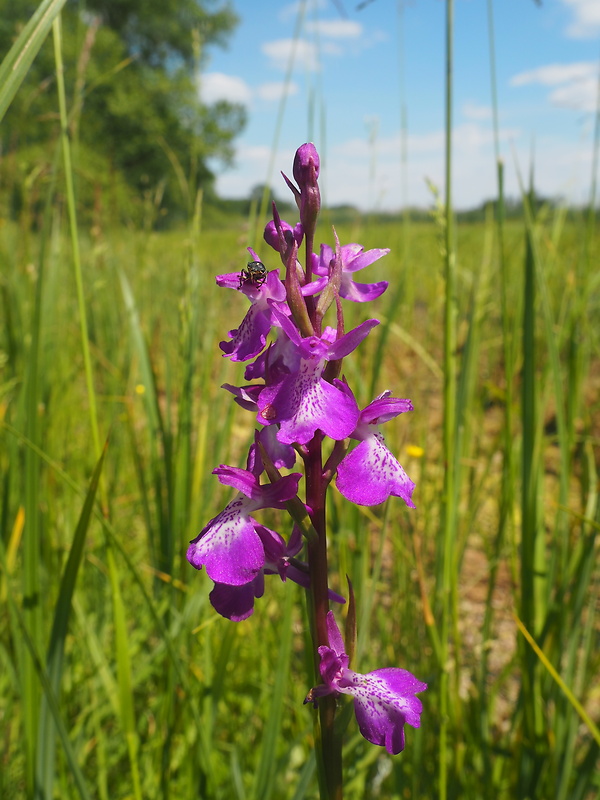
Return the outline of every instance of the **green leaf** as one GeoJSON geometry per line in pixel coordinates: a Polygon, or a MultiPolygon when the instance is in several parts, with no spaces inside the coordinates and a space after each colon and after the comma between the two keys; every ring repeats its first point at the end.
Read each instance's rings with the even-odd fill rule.
{"type": "MultiPolygon", "coordinates": [[[[48,681],[54,696],[58,703],[63,667],[63,660],[65,644],[72,605],[72,600],[79,568],[82,562],[85,540],[91,517],[107,447],[106,444],[97,463],[75,532],[67,563],[63,574],[55,610],[47,657],[47,669],[48,681]]],[[[47,692],[42,698],[41,704],[36,765],[36,785],[40,798],[53,798],[52,788],[54,779],[56,728],[53,711],[50,706],[47,692]]]]}
{"type": "Polygon", "coordinates": [[[54,20],[65,3],[65,0],[44,0],[29,21],[0,65],[0,121],[2,120],[15,95],[48,34],[54,20]]]}

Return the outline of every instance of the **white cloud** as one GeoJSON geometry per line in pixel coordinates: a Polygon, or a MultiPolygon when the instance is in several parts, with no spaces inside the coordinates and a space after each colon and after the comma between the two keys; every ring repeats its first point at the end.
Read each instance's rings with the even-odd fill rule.
{"type": "MultiPolygon", "coordinates": [[[[445,137],[443,129],[409,134],[407,143],[408,165],[407,172],[402,173],[401,162],[402,147],[399,134],[378,138],[371,145],[366,137],[348,140],[330,149],[322,160],[326,202],[333,204],[349,202],[364,210],[374,208],[399,209],[406,200],[411,205],[423,207],[430,206],[434,200],[425,178],[428,178],[443,194],[445,137]]],[[[453,146],[454,202],[457,208],[476,207],[484,198],[494,196],[496,189],[496,177],[493,132],[488,125],[470,122],[455,127],[453,133],[453,146]]],[[[502,128],[498,134],[502,142],[519,143],[521,135],[517,128],[502,128]]],[[[509,189],[514,193],[518,191],[513,171],[513,179],[509,189]]]]}
{"type": "Polygon", "coordinates": [[[209,104],[222,100],[245,104],[249,103],[252,97],[252,91],[242,78],[232,75],[227,75],[223,73],[215,72],[211,73],[202,73],[198,78],[198,83],[199,91],[202,101],[209,104]]]}
{"type": "Polygon", "coordinates": [[[294,62],[295,66],[308,70],[316,71],[320,68],[317,49],[314,43],[301,39],[296,40],[290,39],[282,39],[266,42],[261,45],[262,52],[270,59],[272,67],[284,71],[288,68],[289,63],[292,51],[294,50],[294,62]]]}
{"type": "Polygon", "coordinates": [[[492,107],[479,105],[474,103],[467,102],[462,105],[462,114],[467,120],[480,121],[488,120],[492,118],[492,107]]]}
{"type": "Polygon", "coordinates": [[[558,107],[571,109],[579,111],[595,112],[597,104],[598,83],[597,78],[590,78],[576,82],[564,87],[561,87],[551,92],[550,99],[553,104],[558,107]]]}
{"type": "MultiPolygon", "coordinates": [[[[214,165],[217,176],[217,191],[221,197],[236,198],[247,197],[256,185],[265,183],[268,179],[268,172],[272,159],[270,147],[262,145],[254,146],[241,142],[236,149],[235,160],[235,167],[221,171],[219,164],[214,165]]],[[[284,196],[288,192],[279,174],[276,170],[270,181],[278,197],[284,196]]],[[[273,161],[277,165],[291,165],[294,151],[278,150],[273,161]]]]}
{"type": "Polygon", "coordinates": [[[251,87],[239,76],[216,73],[203,73],[197,79],[200,97],[203,102],[209,104],[222,100],[250,105],[254,98],[269,102],[275,102],[281,99],[284,95],[291,96],[296,95],[299,91],[298,85],[293,82],[286,83],[281,81],[267,82],[261,84],[255,88],[251,87]]]}
{"type": "Polygon", "coordinates": [[[319,55],[342,56],[349,40],[365,45],[362,26],[358,23],[348,20],[320,20],[313,22],[307,22],[306,27],[308,33],[317,32],[320,37],[318,43],[300,38],[295,40],[290,38],[270,41],[261,44],[261,50],[269,59],[271,67],[283,71],[287,70],[292,52],[294,52],[294,66],[309,71],[318,71],[321,67],[319,55]],[[340,44],[345,41],[344,47],[340,44]]]}
{"type": "Polygon", "coordinates": [[[299,90],[297,84],[293,82],[288,83],[280,82],[269,82],[261,84],[255,92],[260,99],[271,102],[280,100],[284,95],[291,96],[297,94],[299,90]]]}
{"type": "Polygon", "coordinates": [[[311,21],[307,22],[305,28],[309,34],[315,33],[318,37],[320,50],[324,53],[337,56],[349,52],[357,54],[377,46],[388,39],[386,33],[380,30],[372,30],[367,33],[362,25],[356,21],[343,19],[331,19],[311,21]]]}
{"type": "Polygon", "coordinates": [[[306,29],[311,32],[315,32],[324,37],[339,39],[353,39],[358,38],[363,35],[363,27],[357,22],[351,20],[337,19],[332,20],[320,20],[307,22],[306,29]]]}
{"type": "MultiPolygon", "coordinates": [[[[463,152],[467,155],[474,148],[480,149],[493,146],[494,140],[494,133],[491,127],[486,127],[470,122],[455,127],[453,133],[453,145],[456,151],[463,152]]],[[[505,128],[498,131],[500,141],[508,141],[512,142],[516,140],[520,137],[521,133],[518,128],[505,128]]]]}
{"type": "Polygon", "coordinates": [[[549,86],[556,85],[580,79],[586,79],[593,73],[597,72],[598,66],[592,62],[575,62],[568,64],[552,64],[543,66],[530,71],[517,74],[511,78],[510,83],[513,86],[519,86],[528,84],[537,83],[549,86]]]}
{"type": "MultiPolygon", "coordinates": [[[[370,144],[367,135],[346,140],[321,152],[321,186],[324,202],[330,205],[349,203],[364,211],[379,208],[398,211],[406,201],[409,205],[423,207],[432,206],[433,198],[425,179],[430,179],[444,197],[444,131],[439,129],[409,134],[407,146],[408,162],[406,172],[402,167],[402,151],[399,133],[379,138],[370,144]]],[[[493,133],[487,123],[471,122],[455,126],[453,140],[453,201],[456,209],[470,208],[497,194],[493,133]]],[[[578,147],[568,147],[559,135],[548,130],[536,138],[533,160],[536,188],[544,196],[563,196],[572,202],[583,202],[588,196],[592,161],[592,143],[583,140],[578,147]]],[[[225,197],[247,196],[252,187],[266,180],[271,157],[269,147],[251,147],[240,144],[236,157],[236,168],[220,174],[217,189],[225,197]]],[[[522,175],[527,175],[532,157],[530,140],[518,130],[506,127],[500,130],[505,162],[505,188],[507,196],[518,197],[517,163],[522,175]]],[[[286,189],[277,177],[278,170],[290,171],[295,146],[289,142],[280,148],[274,159],[275,167],[272,184],[278,197],[286,197],[286,189]]]]}
{"type": "MultiPolygon", "coordinates": [[[[401,151],[400,135],[378,138],[370,145],[366,137],[348,140],[335,148],[335,152],[349,161],[371,158],[373,151],[384,160],[398,158],[401,151]]],[[[494,139],[493,129],[470,121],[453,127],[453,149],[455,153],[467,153],[493,145],[494,139]]],[[[408,159],[435,154],[441,157],[444,152],[445,133],[442,129],[419,134],[410,132],[407,142],[408,159]]],[[[513,141],[519,138],[521,134],[518,128],[504,128],[499,131],[500,141],[513,141]]]]}
{"type": "Polygon", "coordinates": [[[321,41],[319,44],[319,50],[323,53],[328,55],[339,56],[343,54],[345,50],[341,45],[336,42],[332,41],[321,41]]]}
{"type": "Polygon", "coordinates": [[[562,0],[563,4],[572,10],[573,14],[573,20],[567,27],[567,35],[573,38],[592,38],[600,32],[600,3],[596,0],[562,0]]]}
{"type": "Polygon", "coordinates": [[[521,86],[531,84],[539,84],[550,87],[558,87],[549,94],[550,103],[557,107],[593,112],[596,110],[598,87],[598,65],[593,62],[577,62],[569,64],[551,64],[514,76],[510,82],[512,86],[521,86]]]}

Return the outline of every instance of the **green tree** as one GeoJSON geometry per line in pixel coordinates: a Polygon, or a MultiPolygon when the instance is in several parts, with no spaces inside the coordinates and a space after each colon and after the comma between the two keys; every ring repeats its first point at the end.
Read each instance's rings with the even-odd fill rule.
{"type": "MultiPolygon", "coordinates": [[[[199,101],[196,76],[205,64],[209,47],[225,43],[237,20],[230,7],[210,0],[89,0],[85,3],[68,2],[63,12],[63,51],[70,112],[71,135],[74,143],[80,201],[89,208],[102,202],[114,206],[114,194],[153,197],[171,219],[188,210],[199,187],[210,195],[214,180],[207,161],[214,158],[228,164],[232,157],[232,141],[244,125],[245,115],[242,106],[221,102],[208,106],[199,101]]],[[[48,41],[40,52],[3,123],[0,135],[4,184],[12,184],[13,209],[21,204],[20,186],[44,175],[43,163],[50,158],[49,142],[57,137],[58,123],[52,41],[48,41]]],[[[20,29],[35,10],[36,3],[0,0],[0,53],[7,52],[20,29]]]]}

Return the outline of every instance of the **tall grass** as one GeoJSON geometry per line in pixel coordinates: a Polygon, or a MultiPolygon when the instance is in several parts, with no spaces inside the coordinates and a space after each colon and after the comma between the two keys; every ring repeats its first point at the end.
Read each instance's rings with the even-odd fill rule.
{"type": "MultiPolygon", "coordinates": [[[[214,273],[237,270],[245,259],[243,220],[221,230],[202,230],[200,195],[186,227],[170,232],[135,231],[99,218],[93,230],[77,219],[74,173],[64,136],[58,146],[39,233],[26,217],[5,222],[0,243],[2,313],[0,327],[0,598],[0,732],[2,744],[1,797],[311,798],[317,797],[311,716],[305,706],[308,634],[299,587],[270,584],[253,617],[237,626],[218,617],[208,604],[209,581],[184,561],[186,544],[229,497],[210,472],[219,462],[239,465],[253,433],[218,387],[235,376],[217,346],[244,303],[215,288],[214,273]]],[[[407,749],[395,759],[364,741],[350,720],[345,736],[344,765],[347,798],[590,798],[598,795],[598,611],[600,286],[595,264],[599,244],[594,215],[527,207],[523,221],[506,221],[502,214],[502,169],[500,161],[498,217],[455,227],[449,194],[445,216],[429,224],[368,224],[337,229],[341,240],[393,249],[380,267],[393,284],[377,306],[383,325],[347,366],[363,405],[385,388],[412,399],[416,410],[385,434],[417,486],[415,513],[392,501],[381,508],[351,508],[335,493],[331,505],[333,589],[344,591],[345,575],[351,574],[359,608],[355,668],[363,672],[386,664],[404,666],[429,683],[420,731],[407,730],[407,749]]],[[[363,308],[349,309],[348,328],[363,318],[363,308]]],[[[69,116],[68,97],[59,101],[64,132],[69,116]]],[[[0,90],[0,105],[9,103],[14,84],[0,90]]],[[[277,261],[258,248],[269,267],[277,261]]]]}

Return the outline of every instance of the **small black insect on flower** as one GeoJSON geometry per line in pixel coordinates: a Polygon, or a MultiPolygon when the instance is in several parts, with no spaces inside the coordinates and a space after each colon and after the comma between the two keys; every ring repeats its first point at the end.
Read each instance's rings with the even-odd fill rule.
{"type": "Polygon", "coordinates": [[[241,270],[239,282],[239,288],[246,284],[251,284],[254,286],[258,287],[264,284],[267,278],[267,271],[265,265],[259,261],[251,261],[248,264],[246,269],[241,270]]]}

